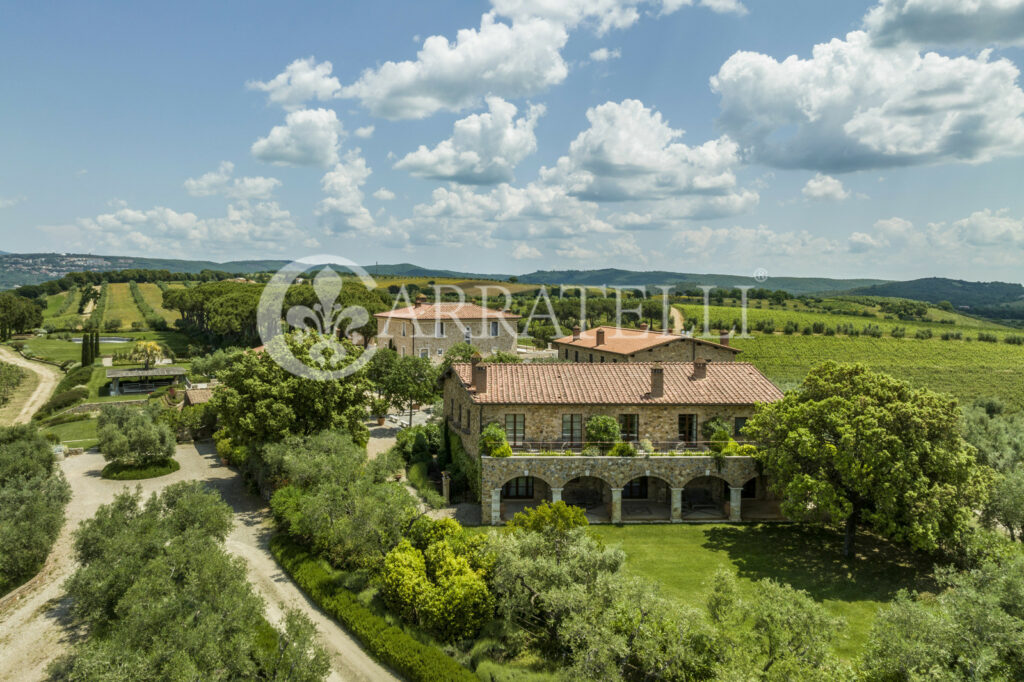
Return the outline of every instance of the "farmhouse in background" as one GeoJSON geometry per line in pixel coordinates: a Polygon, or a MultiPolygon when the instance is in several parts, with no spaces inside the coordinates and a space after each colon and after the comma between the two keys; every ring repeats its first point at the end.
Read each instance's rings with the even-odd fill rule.
{"type": "Polygon", "coordinates": [[[648,330],[647,325],[643,323],[639,329],[633,329],[610,326],[600,326],[581,332],[579,327],[574,327],[572,335],[560,338],[552,342],[559,359],[572,362],[616,363],[627,362],[692,362],[700,360],[715,362],[730,362],[741,351],[728,345],[728,334],[723,334],[720,343],[694,337],[648,330]]]}
{"type": "Polygon", "coordinates": [[[443,376],[444,415],[449,432],[469,457],[480,462],[480,488],[484,523],[499,524],[520,509],[547,500],[560,500],[583,507],[593,522],[708,520],[748,520],[778,518],[778,507],[751,457],[713,457],[703,439],[701,426],[713,419],[725,420],[737,435],[758,404],[782,399],[783,393],[748,362],[631,363],[455,364],[443,376]],[[622,439],[650,451],[633,456],[584,456],[587,420],[596,415],[609,415],[618,421],[622,439]],[[504,458],[480,457],[478,442],[483,427],[493,422],[503,426],[514,456],[504,458]]]}
{"type": "Polygon", "coordinates": [[[412,306],[375,314],[378,323],[377,342],[379,347],[389,347],[401,355],[425,357],[439,363],[448,349],[459,343],[468,343],[485,355],[498,351],[516,353],[518,315],[499,310],[488,309],[472,303],[427,303],[422,294],[412,306]]]}

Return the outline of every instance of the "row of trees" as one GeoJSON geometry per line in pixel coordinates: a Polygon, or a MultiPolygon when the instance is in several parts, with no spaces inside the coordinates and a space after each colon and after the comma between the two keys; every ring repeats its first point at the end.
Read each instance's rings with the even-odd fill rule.
{"type": "Polygon", "coordinates": [[[11,394],[17,387],[25,377],[25,372],[19,367],[5,363],[0,363],[0,406],[6,404],[11,394]]]}
{"type": "Polygon", "coordinates": [[[71,614],[83,627],[87,636],[77,640],[69,653],[51,665],[50,674],[56,679],[270,680],[304,682],[324,679],[329,669],[329,658],[315,639],[314,625],[298,611],[288,611],[282,631],[274,628],[264,619],[264,603],[247,581],[244,561],[225,552],[224,542],[232,524],[232,512],[217,493],[196,482],[176,483],[143,502],[140,491],[121,493],[76,531],[74,549],[79,567],[64,585],[72,599],[71,614]]]}
{"type": "Polygon", "coordinates": [[[63,525],[65,507],[70,498],[70,489],[59,468],[55,465],[51,447],[34,426],[0,427],[0,595],[5,594],[36,574],[43,564],[63,525]]]}
{"type": "Polygon", "coordinates": [[[81,363],[82,367],[91,367],[100,353],[100,337],[98,331],[93,330],[89,331],[85,331],[82,336],[81,351],[81,363]]]}
{"type": "Polygon", "coordinates": [[[126,269],[122,270],[72,272],[58,279],[34,285],[19,286],[15,291],[20,296],[33,299],[56,294],[76,288],[83,289],[83,293],[104,282],[124,283],[133,281],[140,282],[151,282],[188,281],[198,282],[217,281],[236,277],[236,274],[219,271],[205,270],[199,273],[189,273],[173,272],[163,269],[126,269]]]}
{"type": "Polygon", "coordinates": [[[154,330],[164,330],[168,327],[166,320],[154,310],[150,304],[146,301],[137,282],[133,280],[129,282],[130,291],[136,305],[143,317],[148,328],[154,330]]]}

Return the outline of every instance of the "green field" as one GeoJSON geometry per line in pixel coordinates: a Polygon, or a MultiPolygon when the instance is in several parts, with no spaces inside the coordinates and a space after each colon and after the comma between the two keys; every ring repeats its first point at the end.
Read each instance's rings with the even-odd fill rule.
{"type": "MultiPolygon", "coordinates": [[[[801,329],[816,322],[823,322],[828,328],[847,323],[859,331],[869,324],[877,325],[887,336],[895,326],[904,328],[911,337],[917,329],[929,329],[936,335],[951,331],[958,331],[975,336],[978,330],[996,334],[1001,337],[1007,334],[1019,334],[1019,331],[998,324],[930,307],[928,314],[930,321],[888,319],[874,306],[865,306],[849,301],[836,300],[827,302],[844,311],[839,314],[817,309],[809,309],[798,301],[789,301],[785,307],[777,306],[769,309],[767,301],[764,308],[757,307],[759,302],[752,302],[747,311],[747,325],[750,330],[760,321],[773,320],[777,330],[781,330],[787,322],[795,322],[801,329]],[[870,313],[870,317],[859,314],[863,311],[870,313]],[[940,322],[951,320],[952,324],[940,322]]],[[[737,332],[741,329],[742,311],[738,306],[713,306],[708,306],[708,314],[713,333],[722,326],[730,327],[735,324],[737,332]]],[[[684,313],[686,327],[695,326],[698,331],[702,330],[704,321],[704,310],[702,305],[683,304],[675,306],[684,313]]]]}
{"type": "Polygon", "coordinates": [[[109,283],[108,288],[108,300],[104,315],[104,328],[108,320],[120,320],[120,329],[131,329],[133,323],[144,323],[142,315],[134,301],[127,283],[109,283]]]}
{"type": "Polygon", "coordinates": [[[737,359],[752,363],[783,390],[795,387],[812,367],[827,360],[863,363],[874,370],[888,373],[915,385],[951,394],[968,404],[979,398],[994,397],[1018,409],[1024,409],[1024,346],[1001,343],[931,339],[788,335],[755,335],[749,339],[733,338],[733,345],[743,350],[737,359]]]}
{"type": "Polygon", "coordinates": [[[831,612],[844,618],[847,626],[843,638],[835,644],[837,653],[848,660],[854,658],[862,648],[879,606],[892,599],[899,589],[929,590],[931,565],[928,560],[862,534],[858,538],[858,557],[848,562],[841,558],[842,536],[838,533],[792,524],[735,525],[713,524],[597,526],[590,529],[610,546],[619,546],[627,555],[626,570],[658,583],[666,596],[693,607],[702,608],[707,582],[720,567],[737,574],[741,587],[749,587],[753,581],[771,578],[806,591],[831,612]]]}
{"type": "Polygon", "coordinates": [[[69,294],[67,291],[62,293],[50,295],[46,297],[46,306],[43,312],[44,319],[52,318],[58,315],[58,313],[69,294]]]}
{"type": "Polygon", "coordinates": [[[180,314],[176,311],[166,309],[162,307],[162,292],[158,285],[153,283],[140,283],[138,286],[142,294],[143,298],[154,310],[158,314],[170,325],[176,320],[180,318],[180,314]]]}
{"type": "Polygon", "coordinates": [[[96,445],[96,432],[97,420],[93,419],[77,421],[45,428],[42,432],[56,434],[64,445],[71,447],[80,447],[88,449],[96,445]]]}

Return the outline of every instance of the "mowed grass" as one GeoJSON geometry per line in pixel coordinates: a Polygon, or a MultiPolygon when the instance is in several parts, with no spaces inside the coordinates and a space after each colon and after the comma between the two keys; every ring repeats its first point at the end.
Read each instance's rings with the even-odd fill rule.
{"type": "Polygon", "coordinates": [[[69,295],[69,291],[51,295],[46,297],[46,307],[43,311],[43,315],[44,319],[56,317],[64,302],[69,295]]]}
{"type": "MultiPolygon", "coordinates": [[[[25,340],[26,349],[31,350],[36,357],[59,363],[69,360],[79,360],[81,356],[81,345],[71,341],[54,338],[34,337],[25,340]]],[[[157,332],[153,331],[145,332],[119,332],[101,333],[101,336],[119,336],[136,340],[154,340],[166,344],[176,355],[185,355],[189,342],[189,337],[180,332],[174,331],[157,332]]],[[[132,346],[132,341],[122,343],[100,343],[100,355],[109,355],[130,350],[132,346]]]]}
{"type": "Polygon", "coordinates": [[[844,633],[835,646],[837,654],[847,659],[854,659],[863,648],[878,609],[893,598],[900,589],[927,591],[934,589],[931,579],[932,566],[927,557],[910,553],[866,534],[858,534],[855,558],[847,562],[841,557],[842,536],[836,532],[794,524],[732,525],[717,524],[661,524],[657,525],[595,526],[590,529],[608,545],[621,547],[627,556],[625,570],[659,584],[665,596],[691,607],[703,609],[708,582],[720,567],[735,574],[743,590],[750,590],[754,581],[769,578],[806,591],[829,611],[847,621],[844,633]]]}
{"type": "Polygon", "coordinates": [[[966,405],[979,398],[994,397],[1018,409],[1024,409],[1024,346],[1001,343],[931,339],[785,335],[756,335],[748,339],[733,338],[733,345],[743,350],[737,359],[752,363],[781,388],[786,390],[797,386],[811,368],[827,360],[862,363],[876,371],[884,372],[918,386],[950,394],[966,405]]]}
{"type": "Polygon", "coordinates": [[[104,327],[109,320],[120,320],[120,329],[131,329],[133,323],[137,322],[142,323],[144,320],[131,294],[128,283],[109,283],[108,288],[108,299],[104,314],[104,327]]]}
{"type": "Polygon", "coordinates": [[[162,307],[162,297],[163,293],[159,286],[153,283],[140,283],[138,286],[144,299],[154,310],[158,314],[169,324],[180,318],[180,314],[176,311],[166,309],[162,307]]]}
{"type": "Polygon", "coordinates": [[[50,433],[57,435],[60,439],[61,443],[69,447],[81,447],[87,449],[93,447],[98,443],[96,434],[97,422],[95,418],[56,425],[43,429],[43,434],[50,433]]]}

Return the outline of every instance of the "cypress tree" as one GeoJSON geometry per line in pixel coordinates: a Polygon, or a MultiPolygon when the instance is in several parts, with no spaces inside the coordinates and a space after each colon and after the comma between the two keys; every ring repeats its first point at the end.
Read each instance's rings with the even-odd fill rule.
{"type": "Polygon", "coordinates": [[[81,363],[83,367],[89,365],[88,357],[89,351],[91,348],[91,341],[87,337],[85,333],[83,333],[81,348],[81,363]]]}

